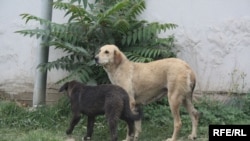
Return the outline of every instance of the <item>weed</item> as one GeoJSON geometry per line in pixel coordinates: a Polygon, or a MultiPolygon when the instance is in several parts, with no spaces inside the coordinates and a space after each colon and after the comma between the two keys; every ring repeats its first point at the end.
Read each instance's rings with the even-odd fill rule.
{"type": "Polygon", "coordinates": [[[229,91],[230,95],[232,93],[243,93],[245,90],[245,86],[247,85],[245,81],[245,77],[248,75],[245,73],[240,71],[240,70],[235,69],[230,73],[229,74],[231,77],[231,82],[229,87],[229,91]]]}

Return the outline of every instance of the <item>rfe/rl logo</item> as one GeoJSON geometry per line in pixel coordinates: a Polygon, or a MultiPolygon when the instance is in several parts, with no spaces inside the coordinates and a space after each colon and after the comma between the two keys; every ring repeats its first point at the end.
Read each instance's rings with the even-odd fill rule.
{"type": "Polygon", "coordinates": [[[245,134],[243,129],[213,129],[213,136],[247,136],[247,134],[245,134]]]}
{"type": "Polygon", "coordinates": [[[250,141],[250,125],[209,125],[209,141],[218,141],[227,140],[242,141],[250,141]]]}

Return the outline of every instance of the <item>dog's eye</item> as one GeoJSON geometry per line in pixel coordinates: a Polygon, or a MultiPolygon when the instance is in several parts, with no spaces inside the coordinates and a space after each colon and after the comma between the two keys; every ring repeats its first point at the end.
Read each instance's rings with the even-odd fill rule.
{"type": "Polygon", "coordinates": [[[105,52],[105,54],[109,54],[109,51],[105,50],[104,54],[105,52]]]}

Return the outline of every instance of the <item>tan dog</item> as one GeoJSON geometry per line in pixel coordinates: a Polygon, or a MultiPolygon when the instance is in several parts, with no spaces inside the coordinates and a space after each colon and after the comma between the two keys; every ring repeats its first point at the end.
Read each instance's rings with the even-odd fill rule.
{"type": "MultiPolygon", "coordinates": [[[[192,133],[188,136],[191,140],[195,139],[197,135],[197,129],[199,117],[199,113],[194,107],[192,103],[192,94],[195,87],[196,82],[194,73],[187,63],[179,59],[175,58],[164,59],[147,63],[137,63],[129,61],[123,53],[114,45],[106,45],[101,47],[99,52],[96,56],[95,59],[98,64],[102,65],[107,73],[109,78],[112,83],[120,86],[124,88],[128,93],[130,97],[131,109],[134,109],[136,105],[143,104],[147,104],[153,101],[155,101],[167,95],[168,99],[174,121],[174,130],[171,138],[167,139],[167,141],[176,141],[179,132],[182,124],[179,111],[180,106],[182,103],[187,110],[191,118],[192,122],[192,133]]],[[[141,130],[141,120],[135,122],[135,135],[134,140],[138,140],[137,139],[141,130]]],[[[130,140],[128,134],[126,140],[130,140]]]]}

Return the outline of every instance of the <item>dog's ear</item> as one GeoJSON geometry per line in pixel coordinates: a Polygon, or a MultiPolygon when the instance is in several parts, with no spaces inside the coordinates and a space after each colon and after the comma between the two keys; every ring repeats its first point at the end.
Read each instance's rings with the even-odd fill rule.
{"type": "Polygon", "coordinates": [[[61,92],[65,90],[67,91],[68,87],[68,82],[64,84],[59,90],[59,92],[61,92]]]}
{"type": "Polygon", "coordinates": [[[122,60],[122,56],[120,52],[116,50],[114,52],[114,62],[117,66],[118,65],[120,64],[122,60]]]}

